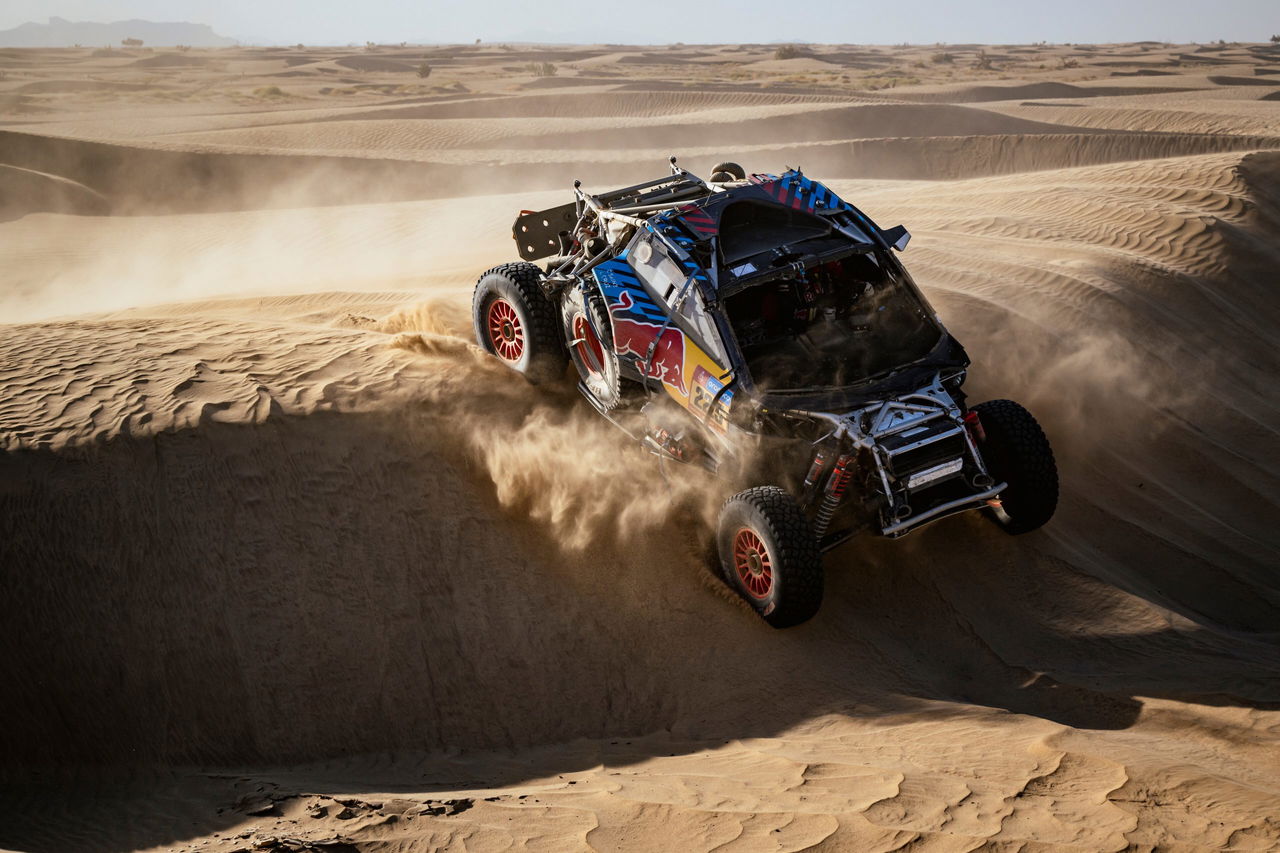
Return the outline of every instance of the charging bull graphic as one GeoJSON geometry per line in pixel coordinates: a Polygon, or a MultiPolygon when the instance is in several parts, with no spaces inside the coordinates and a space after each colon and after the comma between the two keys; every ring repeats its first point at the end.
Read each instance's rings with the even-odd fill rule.
{"type": "Polygon", "coordinates": [[[663,329],[662,323],[653,323],[636,305],[631,291],[623,288],[617,295],[617,301],[609,305],[613,326],[615,350],[621,356],[634,356],[636,368],[644,372],[645,362],[649,358],[648,376],[661,379],[663,383],[674,388],[681,396],[688,397],[688,391],[684,378],[685,338],[682,332],[672,326],[663,329]],[[650,357],[650,349],[660,332],[661,336],[650,357]]]}

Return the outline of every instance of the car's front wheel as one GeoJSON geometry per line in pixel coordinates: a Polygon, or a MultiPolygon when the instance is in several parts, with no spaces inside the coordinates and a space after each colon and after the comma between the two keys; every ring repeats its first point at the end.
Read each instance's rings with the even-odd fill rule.
{"type": "Polygon", "coordinates": [[[1047,437],[1031,413],[1012,400],[993,400],[973,406],[981,427],[979,449],[992,477],[1009,485],[999,496],[999,506],[992,506],[992,513],[1002,528],[1012,534],[1026,533],[1039,528],[1049,521],[1056,509],[1059,492],[1059,479],[1055,459],[1047,437]]]}
{"type": "Polygon", "coordinates": [[[721,510],[716,544],[726,582],[774,628],[784,628],[799,624],[814,616],[822,602],[824,579],[821,552],[812,530],[799,505],[789,493],[775,485],[746,489],[729,499],[721,510]]]}
{"type": "Polygon", "coordinates": [[[540,283],[543,274],[535,265],[528,263],[507,263],[490,269],[479,279],[473,295],[473,321],[477,342],[483,348],[535,383],[556,379],[563,373],[567,355],[557,328],[556,306],[543,294],[540,283]]]}

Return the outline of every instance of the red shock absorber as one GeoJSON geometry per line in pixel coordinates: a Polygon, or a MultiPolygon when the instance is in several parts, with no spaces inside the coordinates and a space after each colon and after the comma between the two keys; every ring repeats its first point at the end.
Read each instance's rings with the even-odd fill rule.
{"type": "Polygon", "coordinates": [[[819,450],[815,455],[813,461],[804,481],[804,486],[806,491],[814,486],[825,467],[827,457],[825,451],[819,450]]]}
{"type": "Polygon", "coordinates": [[[969,411],[962,418],[964,424],[975,444],[985,441],[985,433],[977,412],[973,411],[969,411]]]}
{"type": "Polygon", "coordinates": [[[827,483],[823,500],[815,516],[814,529],[815,536],[820,539],[824,536],[832,518],[843,497],[852,474],[854,454],[842,454],[836,461],[833,471],[827,483]]]}

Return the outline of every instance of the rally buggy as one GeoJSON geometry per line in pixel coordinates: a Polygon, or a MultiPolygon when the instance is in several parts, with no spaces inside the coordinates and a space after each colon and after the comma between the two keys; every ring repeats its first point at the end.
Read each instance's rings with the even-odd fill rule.
{"type": "Polygon", "coordinates": [[[779,175],[746,174],[736,163],[720,163],[706,182],[677,166],[672,157],[670,175],[593,196],[574,183],[574,202],[543,211],[523,211],[512,228],[522,262],[497,265],[480,278],[473,297],[474,328],[480,345],[535,382],[561,377],[568,359],[576,367],[581,392],[600,413],[660,457],[704,466],[744,488],[724,503],[715,540],[724,579],[774,627],[805,622],[818,610],[823,590],[822,554],[862,531],[895,538],[945,516],[971,509],[984,509],[1010,534],[1032,531],[1048,521],[1057,506],[1058,476],[1050,444],[1031,413],[1008,399],[968,406],[962,389],[969,361],[896,257],[910,239],[903,226],[883,230],[855,207],[795,169],[779,175]]]}

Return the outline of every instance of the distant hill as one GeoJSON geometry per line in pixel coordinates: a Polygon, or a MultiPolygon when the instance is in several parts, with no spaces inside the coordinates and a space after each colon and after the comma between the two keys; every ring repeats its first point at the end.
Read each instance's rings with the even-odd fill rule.
{"type": "Polygon", "coordinates": [[[147,46],[163,46],[186,45],[196,47],[215,47],[236,45],[236,40],[217,35],[209,25],[180,22],[155,22],[140,20],[131,20],[108,23],[68,21],[57,17],[50,17],[47,24],[30,22],[11,29],[0,31],[0,47],[66,47],[78,44],[93,47],[111,46],[118,47],[123,39],[139,39],[147,46]]]}

